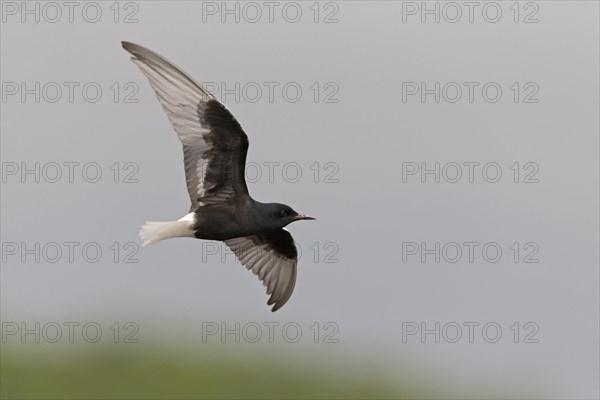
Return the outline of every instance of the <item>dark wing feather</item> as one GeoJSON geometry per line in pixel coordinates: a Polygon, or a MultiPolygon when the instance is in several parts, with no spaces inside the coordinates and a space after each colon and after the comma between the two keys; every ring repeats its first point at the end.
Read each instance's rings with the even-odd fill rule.
{"type": "Polygon", "coordinates": [[[140,69],[148,79],[176,132],[183,146],[185,171],[188,191],[190,196],[192,211],[204,204],[215,204],[224,202],[235,196],[248,195],[244,174],[248,146],[248,139],[240,125],[227,108],[184,72],[176,66],[155,52],[133,43],[123,42],[123,47],[134,56],[132,60],[140,69]]]}

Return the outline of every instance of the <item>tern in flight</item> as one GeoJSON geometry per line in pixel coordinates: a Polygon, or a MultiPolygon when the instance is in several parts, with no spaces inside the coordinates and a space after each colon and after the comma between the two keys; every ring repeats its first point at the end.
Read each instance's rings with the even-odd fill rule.
{"type": "Polygon", "coordinates": [[[315,219],[306,215],[298,213],[287,205],[276,203],[262,203],[253,199],[249,194],[244,175],[246,159],[249,144],[247,135],[230,111],[212,95],[183,71],[160,55],[142,46],[122,41],[123,48],[133,55],[132,60],[148,79],[183,146],[184,164],[187,186],[191,202],[189,213],[178,221],[166,222],[147,222],[139,232],[144,246],[173,237],[191,237],[201,239],[222,241],[233,251],[240,263],[257,275],[266,287],[270,297],[267,304],[273,306],[272,311],[276,311],[288,301],[294,289],[297,270],[297,250],[292,236],[284,227],[295,221],[315,219]]]}

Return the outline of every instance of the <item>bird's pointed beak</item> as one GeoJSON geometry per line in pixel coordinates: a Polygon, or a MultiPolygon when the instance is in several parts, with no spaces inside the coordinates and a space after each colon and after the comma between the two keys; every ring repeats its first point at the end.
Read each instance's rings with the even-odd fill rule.
{"type": "Polygon", "coordinates": [[[299,214],[294,217],[293,216],[293,221],[304,220],[316,220],[316,218],[303,214],[299,214]]]}

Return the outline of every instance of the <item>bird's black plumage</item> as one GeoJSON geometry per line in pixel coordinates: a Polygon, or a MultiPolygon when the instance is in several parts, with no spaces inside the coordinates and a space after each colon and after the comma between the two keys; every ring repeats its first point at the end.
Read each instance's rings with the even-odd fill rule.
{"type": "Polygon", "coordinates": [[[201,239],[222,240],[231,248],[240,262],[259,277],[271,296],[268,302],[274,312],[284,305],[292,294],[296,279],[297,251],[291,234],[283,228],[290,223],[298,220],[314,218],[299,214],[286,205],[275,203],[260,203],[250,197],[244,177],[246,158],[249,145],[248,138],[239,123],[227,108],[184,72],[157,53],[133,43],[122,42],[123,47],[135,57],[131,58],[148,79],[183,145],[185,174],[191,205],[189,214],[176,222],[149,222],[141,228],[140,233],[145,245],[173,237],[193,237],[201,239]]]}
{"type": "MultiPolygon", "coordinates": [[[[205,153],[206,158],[210,160],[207,166],[205,181],[211,182],[211,187],[206,193],[207,201],[220,190],[229,186],[233,188],[238,196],[249,194],[244,177],[246,158],[249,145],[247,136],[238,122],[228,110],[217,99],[211,99],[198,108],[198,117],[201,124],[208,127],[209,132],[203,134],[203,138],[212,148],[205,153]]],[[[197,198],[201,202],[203,198],[197,198]]]]}

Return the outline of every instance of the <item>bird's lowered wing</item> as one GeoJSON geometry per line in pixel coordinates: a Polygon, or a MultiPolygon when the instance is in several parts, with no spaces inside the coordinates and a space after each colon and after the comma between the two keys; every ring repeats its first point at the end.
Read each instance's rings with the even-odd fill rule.
{"type": "Polygon", "coordinates": [[[144,47],[128,42],[122,42],[123,48],[133,55],[132,61],[136,64],[148,79],[183,145],[185,171],[188,190],[191,202],[191,211],[196,210],[199,205],[221,203],[235,195],[248,195],[244,176],[245,164],[249,140],[240,125],[227,108],[184,72],[176,66],[158,54],[144,47]]]}
{"type": "Polygon", "coordinates": [[[231,239],[225,241],[242,264],[259,278],[267,288],[267,294],[272,295],[266,304],[270,305],[274,304],[272,311],[276,311],[286,303],[292,294],[295,285],[297,260],[297,250],[291,235],[287,230],[281,229],[270,233],[255,235],[231,239]]]}

